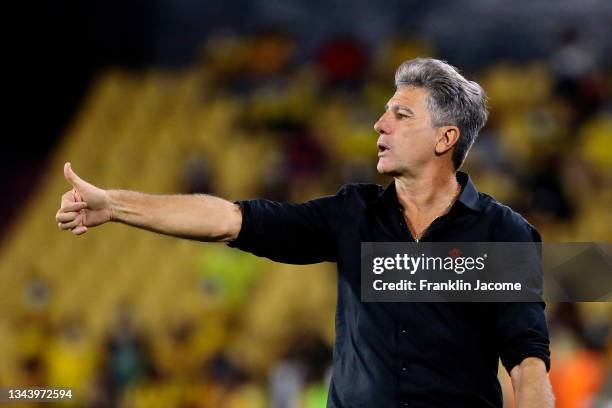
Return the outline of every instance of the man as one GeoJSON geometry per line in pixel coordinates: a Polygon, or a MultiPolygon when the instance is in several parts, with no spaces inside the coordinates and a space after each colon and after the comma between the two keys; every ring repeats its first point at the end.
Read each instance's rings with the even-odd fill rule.
{"type": "Polygon", "coordinates": [[[478,192],[467,174],[458,171],[487,117],[485,93],[478,84],[468,81],[453,67],[440,60],[421,58],[404,62],[396,72],[396,90],[374,127],[378,134],[378,172],[394,177],[387,189],[371,184],[344,185],[336,195],[317,199],[301,204],[283,204],[260,199],[233,203],[215,197],[198,195],[156,196],[120,190],[102,190],[80,179],[66,163],[63,173],[74,188],[64,194],[56,218],[60,228],[80,235],[92,227],[112,220],[164,234],[206,241],[221,241],[243,250],[281,262],[300,264],[328,261],[337,262],[339,274],[333,373],[328,402],[329,407],[502,407],[502,401],[497,372],[499,358],[510,373],[518,407],[552,407],[553,399],[547,373],[550,364],[548,335],[542,303],[365,303],[360,301],[360,243],[402,241],[539,241],[538,232],[519,215],[488,196],[478,192]]]}

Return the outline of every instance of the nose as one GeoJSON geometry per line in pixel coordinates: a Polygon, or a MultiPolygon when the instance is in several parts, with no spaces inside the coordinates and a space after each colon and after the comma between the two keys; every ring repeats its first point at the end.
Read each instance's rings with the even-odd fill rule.
{"type": "Polygon", "coordinates": [[[389,132],[389,124],[388,124],[386,119],[385,118],[386,114],[382,114],[379,118],[374,125],[374,129],[377,133],[382,134],[388,134],[389,132]]]}

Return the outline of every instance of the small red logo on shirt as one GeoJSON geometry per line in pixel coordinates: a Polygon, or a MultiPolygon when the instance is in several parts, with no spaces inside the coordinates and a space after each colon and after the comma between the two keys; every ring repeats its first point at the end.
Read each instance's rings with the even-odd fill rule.
{"type": "Polygon", "coordinates": [[[462,251],[457,248],[453,248],[449,253],[449,255],[453,258],[457,258],[461,256],[462,255],[462,251]]]}

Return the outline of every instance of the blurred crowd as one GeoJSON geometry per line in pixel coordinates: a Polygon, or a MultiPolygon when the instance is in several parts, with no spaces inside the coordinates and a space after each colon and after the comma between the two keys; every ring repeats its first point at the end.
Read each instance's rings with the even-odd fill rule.
{"type": "MultiPolygon", "coordinates": [[[[131,291],[112,311],[113,319],[102,324],[98,335],[89,332],[86,312],[50,320],[48,309],[54,298],[53,284],[35,274],[19,288],[22,313],[12,315],[0,329],[17,337],[11,349],[0,350],[0,360],[15,362],[0,372],[1,385],[74,387],[79,400],[65,406],[106,407],[325,407],[330,372],[335,282],[333,266],[323,264],[307,271],[263,261],[227,248],[203,249],[196,268],[198,291],[206,305],[201,313],[183,313],[157,327],[140,320],[130,304],[138,302],[139,291],[131,291]]],[[[203,47],[199,63],[189,69],[202,77],[197,92],[201,108],[219,132],[203,135],[183,153],[176,185],[181,192],[217,194],[229,198],[263,197],[283,201],[300,201],[335,192],[345,182],[390,182],[376,174],[376,135],[372,126],[393,91],[393,71],[404,60],[418,56],[444,57],[430,43],[404,38],[388,41],[373,51],[348,35],[328,39],[307,62],[297,60],[293,41],[280,31],[264,30],[248,38],[221,34],[211,37],[203,47]]],[[[523,214],[541,233],[544,241],[608,241],[612,240],[612,64],[581,45],[579,32],[566,30],[547,60],[496,61],[463,74],[481,84],[489,95],[490,118],[469,155],[463,170],[470,174],[479,190],[490,194],[523,214]]],[[[559,408],[612,407],[612,303],[550,303],[547,307],[551,335],[552,367],[550,373],[559,408]]],[[[512,406],[511,386],[501,373],[507,405],[512,406]]],[[[142,156],[152,154],[144,143],[138,150],[142,156]]]]}

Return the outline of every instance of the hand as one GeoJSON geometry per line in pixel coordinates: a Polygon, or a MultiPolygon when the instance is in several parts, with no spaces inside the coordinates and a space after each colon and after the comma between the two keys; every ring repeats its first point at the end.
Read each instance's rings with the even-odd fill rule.
{"type": "Polygon", "coordinates": [[[64,177],[71,184],[73,188],[62,195],[61,205],[56,215],[56,219],[58,226],[61,230],[70,230],[73,234],[78,235],[84,234],[91,227],[100,225],[111,220],[112,213],[107,192],[81,179],[72,169],[70,163],[66,163],[64,167],[64,177]]]}

